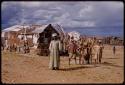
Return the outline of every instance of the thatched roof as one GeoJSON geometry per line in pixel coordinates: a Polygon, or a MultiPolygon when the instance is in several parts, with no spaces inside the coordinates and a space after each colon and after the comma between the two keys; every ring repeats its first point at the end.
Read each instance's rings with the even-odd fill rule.
{"type": "Polygon", "coordinates": [[[44,31],[48,25],[42,25],[42,26],[37,28],[33,31],[31,32],[34,33],[40,33],[44,31]]]}
{"type": "Polygon", "coordinates": [[[46,25],[42,25],[41,27],[37,28],[33,31],[31,32],[34,33],[41,33],[50,25],[54,28],[52,29],[55,29],[59,34],[63,34],[61,33],[65,34],[64,30],[63,29],[60,25],[56,24],[48,24],[46,25]]]}

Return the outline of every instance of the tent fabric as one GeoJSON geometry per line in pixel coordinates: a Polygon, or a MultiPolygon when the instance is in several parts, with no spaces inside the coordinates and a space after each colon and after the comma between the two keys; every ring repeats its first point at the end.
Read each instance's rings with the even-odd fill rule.
{"type": "Polygon", "coordinates": [[[28,25],[24,25],[23,27],[23,25],[19,27],[24,28],[30,28],[30,26],[28,25]]]}
{"type": "Polygon", "coordinates": [[[5,32],[2,32],[1,35],[1,37],[5,37],[5,32]]]}
{"type": "Polygon", "coordinates": [[[16,25],[12,26],[3,30],[4,32],[13,31],[18,31],[22,29],[18,28],[21,26],[19,25],[16,25]]]}
{"type": "Polygon", "coordinates": [[[30,28],[30,26],[26,25],[22,26],[24,25],[16,25],[12,26],[1,31],[5,32],[14,31],[19,31],[23,28],[30,28]]]}
{"type": "Polygon", "coordinates": [[[71,31],[73,32],[69,32],[68,34],[70,37],[74,37],[74,41],[75,39],[76,41],[80,39],[80,33],[76,31],[71,31]]]}
{"type": "Polygon", "coordinates": [[[36,44],[37,44],[37,41],[39,37],[38,37],[34,35],[33,38],[33,43],[36,44]]]}

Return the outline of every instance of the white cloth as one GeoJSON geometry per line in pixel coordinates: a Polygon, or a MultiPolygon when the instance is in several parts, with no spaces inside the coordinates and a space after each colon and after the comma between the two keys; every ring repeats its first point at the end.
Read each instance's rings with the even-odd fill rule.
{"type": "Polygon", "coordinates": [[[93,47],[93,51],[92,52],[94,56],[93,55],[93,59],[97,59],[99,54],[99,49],[101,48],[97,45],[96,45],[93,47]]]}
{"type": "Polygon", "coordinates": [[[52,36],[53,37],[57,36],[57,34],[55,33],[53,33],[52,36]]]}

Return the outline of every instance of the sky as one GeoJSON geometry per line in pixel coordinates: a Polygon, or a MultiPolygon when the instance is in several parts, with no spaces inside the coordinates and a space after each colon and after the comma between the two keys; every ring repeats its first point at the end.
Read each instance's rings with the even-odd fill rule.
{"type": "Polygon", "coordinates": [[[94,32],[96,33],[96,30],[101,30],[102,34],[104,29],[112,29],[110,30],[113,34],[114,27],[116,33],[119,29],[119,33],[117,34],[123,35],[123,11],[123,2],[117,1],[92,1],[68,1],[62,2],[64,1],[51,1],[53,2],[47,1],[41,1],[43,2],[35,1],[24,2],[22,1],[8,1],[4,2],[6,1],[2,2],[2,9],[1,7],[2,15],[2,29],[15,25],[20,24],[24,24],[22,23],[29,24],[44,24],[55,23],[59,24],[67,30],[77,30],[81,31],[83,29],[85,30],[90,29],[94,32]],[[80,29],[77,29],[78,28],[80,29]]]}

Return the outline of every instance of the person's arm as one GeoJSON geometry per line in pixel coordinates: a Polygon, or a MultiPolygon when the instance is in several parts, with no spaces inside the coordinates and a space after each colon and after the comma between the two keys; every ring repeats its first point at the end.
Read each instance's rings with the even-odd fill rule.
{"type": "Polygon", "coordinates": [[[59,43],[59,51],[62,51],[62,44],[60,40],[59,43]]]}
{"type": "Polygon", "coordinates": [[[52,46],[52,42],[51,40],[49,47],[49,52],[51,50],[52,46]]]}

